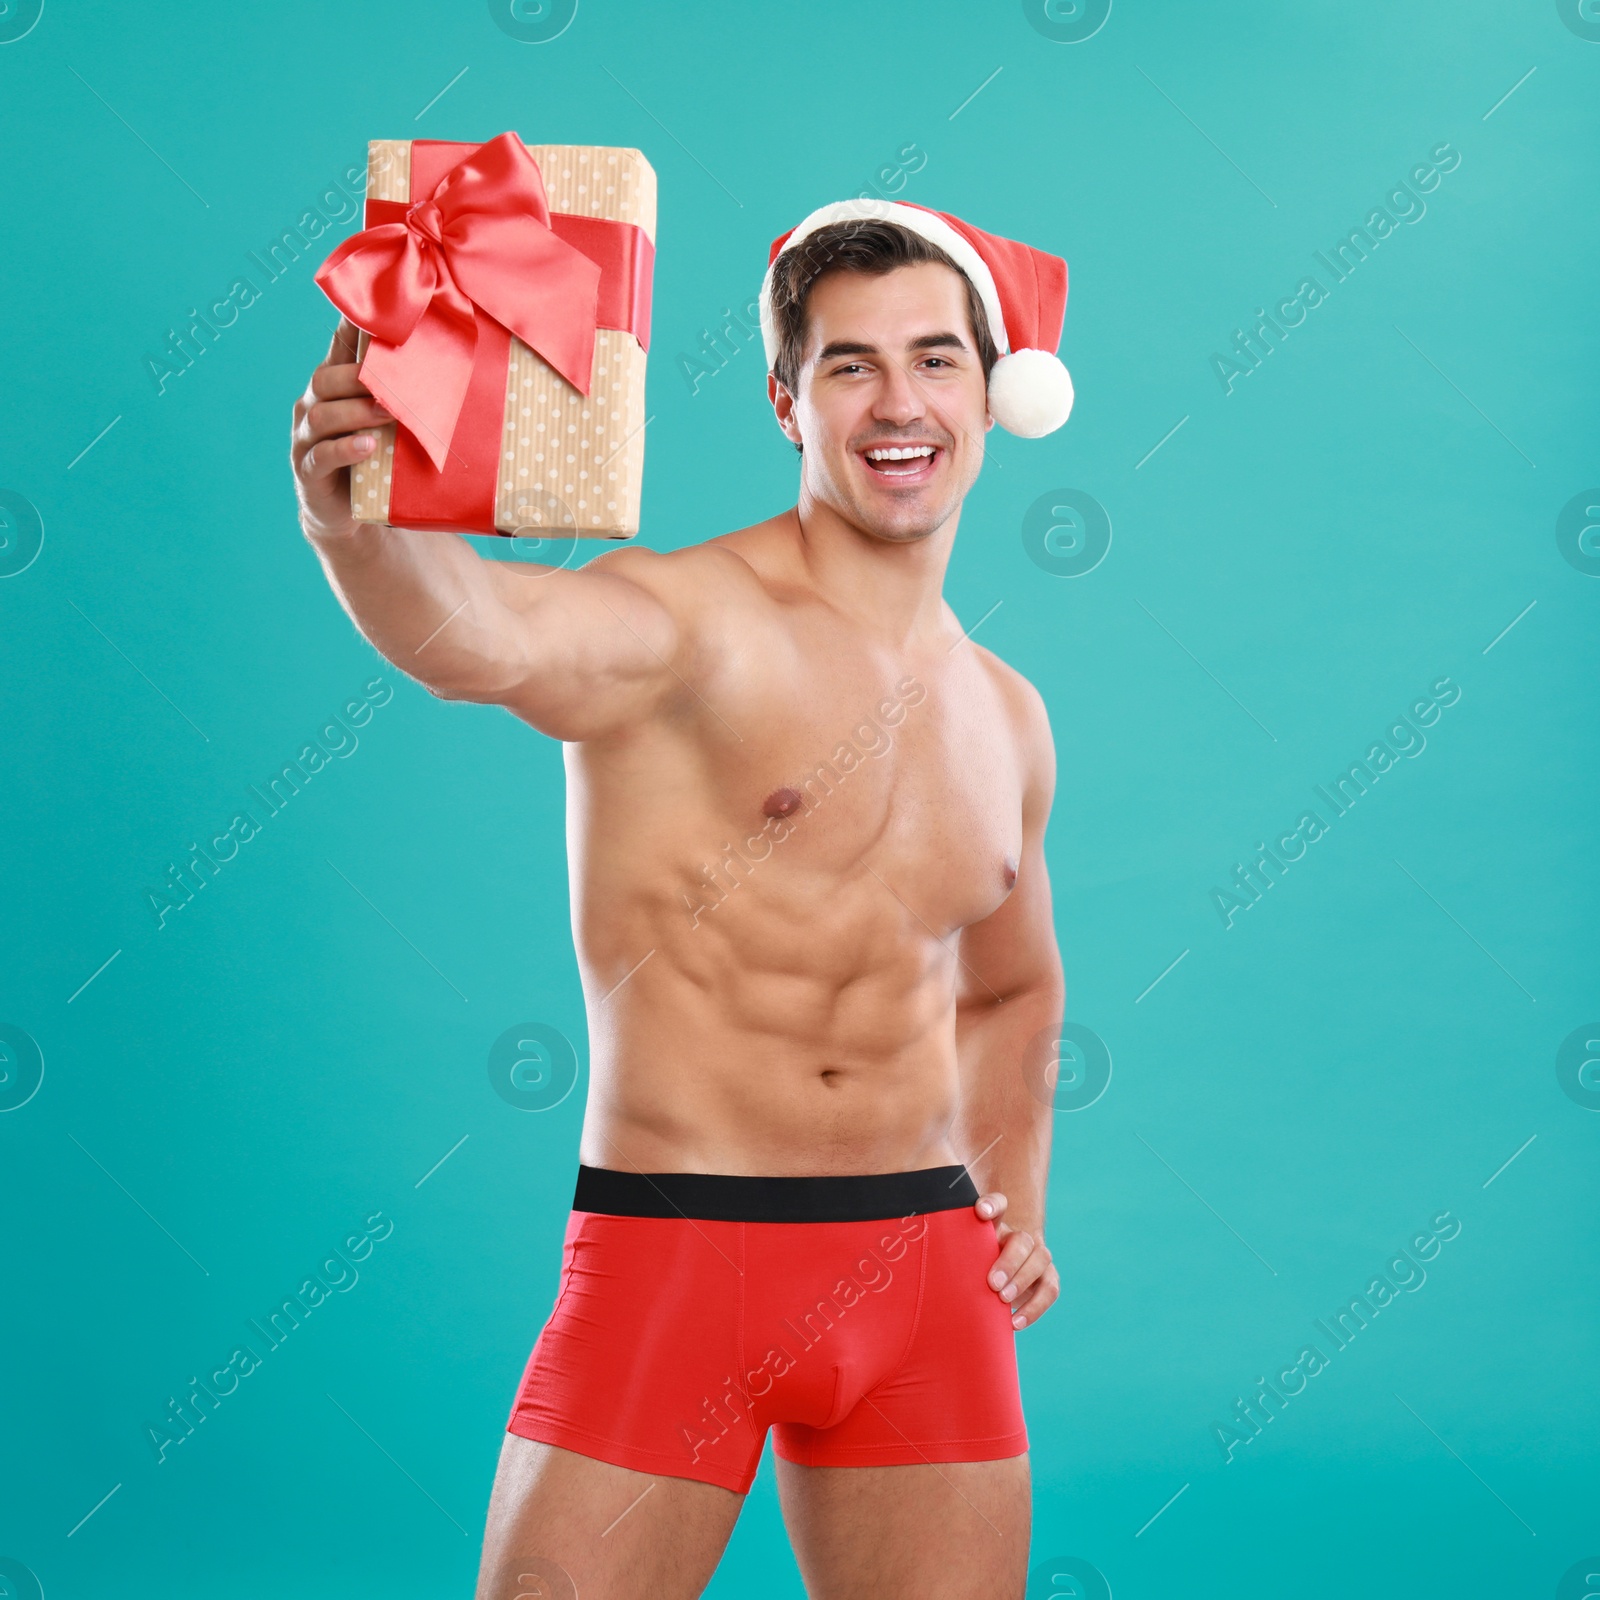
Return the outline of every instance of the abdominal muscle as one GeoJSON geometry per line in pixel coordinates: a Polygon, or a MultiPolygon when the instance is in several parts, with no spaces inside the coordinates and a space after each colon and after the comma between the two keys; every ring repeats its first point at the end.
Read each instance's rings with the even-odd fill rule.
{"type": "Polygon", "coordinates": [[[680,883],[620,881],[594,864],[575,904],[574,925],[588,1000],[592,1072],[579,1158],[587,1165],[634,1170],[776,1175],[820,1175],[912,1170],[957,1162],[949,1137],[957,1102],[953,996],[954,956],[865,871],[838,875],[793,859],[723,891],[701,890],[704,909],[691,916],[680,883]],[[609,995],[618,975],[643,962],[609,995]]]}

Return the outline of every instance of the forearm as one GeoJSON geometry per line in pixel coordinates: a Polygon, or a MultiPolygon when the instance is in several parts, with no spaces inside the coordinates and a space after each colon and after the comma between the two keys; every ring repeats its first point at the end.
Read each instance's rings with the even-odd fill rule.
{"type": "Polygon", "coordinates": [[[290,449],[302,532],[316,551],[335,595],[363,635],[391,662],[439,695],[488,699],[513,662],[518,638],[509,609],[496,599],[503,578],[458,535],[358,523],[351,514],[350,470],[378,449],[380,430],[393,420],[360,380],[357,360],[358,330],[342,317],[327,354],[295,407],[290,449]]]}
{"type": "Polygon", "coordinates": [[[952,1136],[981,1193],[999,1191],[1007,1196],[1006,1222],[1039,1235],[1044,1227],[1054,1109],[1024,1072],[1025,1057],[1036,1038],[1053,1035],[1062,1017],[1063,992],[1059,984],[1042,984],[998,999],[988,996],[962,1004],[957,1011],[957,1047],[961,1073],[961,1100],[952,1136]]]}

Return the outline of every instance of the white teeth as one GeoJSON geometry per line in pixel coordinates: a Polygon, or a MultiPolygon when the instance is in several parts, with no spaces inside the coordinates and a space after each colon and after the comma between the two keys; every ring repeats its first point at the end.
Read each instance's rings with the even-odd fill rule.
{"type": "Polygon", "coordinates": [[[931,457],[934,453],[934,447],[924,445],[904,448],[892,447],[871,449],[866,454],[868,459],[876,461],[889,460],[895,461],[923,457],[931,457]]]}

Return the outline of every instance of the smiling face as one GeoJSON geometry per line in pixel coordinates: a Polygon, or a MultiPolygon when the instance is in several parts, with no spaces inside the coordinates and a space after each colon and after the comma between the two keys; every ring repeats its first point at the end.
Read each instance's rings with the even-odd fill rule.
{"type": "Polygon", "coordinates": [[[956,271],[939,263],[921,262],[876,275],[833,271],[814,284],[806,305],[807,336],[794,395],[774,377],[768,386],[780,424],[791,441],[803,445],[803,484],[807,494],[871,537],[901,544],[927,538],[954,516],[983,463],[983,435],[993,423],[988,413],[986,378],[969,318],[966,283],[956,271]]]}

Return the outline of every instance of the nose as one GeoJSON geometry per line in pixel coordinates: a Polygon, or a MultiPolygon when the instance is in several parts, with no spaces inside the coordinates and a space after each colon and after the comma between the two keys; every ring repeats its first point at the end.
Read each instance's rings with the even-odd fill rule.
{"type": "Polygon", "coordinates": [[[905,426],[924,415],[924,396],[913,372],[896,363],[888,363],[883,370],[883,376],[874,400],[873,413],[877,419],[905,426]]]}

